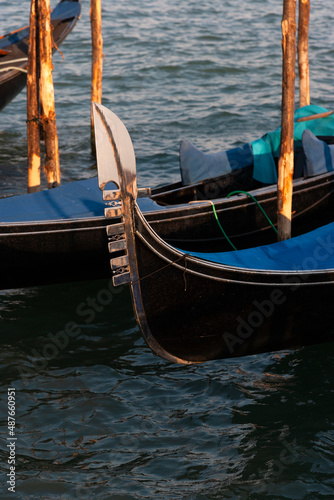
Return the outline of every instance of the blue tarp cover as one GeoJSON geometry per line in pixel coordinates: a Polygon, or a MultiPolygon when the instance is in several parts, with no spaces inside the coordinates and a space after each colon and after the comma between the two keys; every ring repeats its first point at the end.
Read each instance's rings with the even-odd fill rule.
{"type": "MultiPolygon", "coordinates": [[[[97,217],[103,217],[105,206],[103,200],[102,193],[98,186],[98,177],[80,181],[74,181],[53,189],[43,191],[34,193],[21,195],[0,199],[0,224],[7,224],[19,222],[40,222],[54,220],[97,217]]],[[[148,198],[143,198],[138,200],[138,204],[144,213],[150,211],[161,209],[157,203],[148,198]]]]}
{"type": "Polygon", "coordinates": [[[54,220],[74,218],[85,218],[104,215],[104,205],[101,192],[98,186],[97,176],[96,178],[80,181],[71,182],[56,188],[39,192],[0,199],[0,222],[4,223],[54,220]]]}
{"type": "Polygon", "coordinates": [[[252,150],[250,144],[246,144],[242,146],[216,153],[204,153],[196,148],[191,142],[184,140],[180,146],[180,168],[182,181],[183,185],[190,185],[205,179],[218,177],[236,170],[252,165],[253,161],[252,150]]]}
{"type": "Polygon", "coordinates": [[[211,262],[247,269],[275,271],[290,271],[334,269],[334,223],[318,228],[311,232],[280,242],[274,244],[247,249],[228,252],[214,253],[186,252],[189,254],[211,262]]]}

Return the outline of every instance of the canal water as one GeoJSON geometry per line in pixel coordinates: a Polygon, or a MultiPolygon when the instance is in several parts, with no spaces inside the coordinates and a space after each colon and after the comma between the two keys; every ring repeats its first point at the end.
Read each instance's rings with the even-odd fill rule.
{"type": "MultiPolygon", "coordinates": [[[[105,280],[0,292],[1,396],[0,499],[184,499],[191,500],[236,499],[334,499],[334,459],[333,344],[189,366],[173,365],[153,355],[145,344],[135,322],[128,288],[113,289],[108,275],[105,280]],[[8,388],[15,392],[16,441],[8,439],[8,388]],[[15,454],[15,493],[9,490],[9,462],[15,454]],[[63,333],[72,324],[72,335],[63,333]]],[[[179,179],[179,143],[187,138],[205,152],[215,152],[256,139],[280,124],[282,1],[272,0],[236,1],[202,0],[138,0],[113,2],[102,0],[104,55],[103,104],[118,114],[127,126],[136,150],[139,186],[156,186],[179,179]]],[[[54,56],[54,76],[62,183],[97,175],[90,149],[90,83],[91,65],[89,0],[83,0],[81,20],[54,56]]],[[[310,43],[311,102],[334,110],[334,18],[331,0],[312,0],[310,43]]],[[[17,195],[26,192],[25,90],[0,115],[0,196],[17,195]]],[[[20,4],[1,1],[1,35],[28,23],[30,0],[20,0],[20,4]]]]}

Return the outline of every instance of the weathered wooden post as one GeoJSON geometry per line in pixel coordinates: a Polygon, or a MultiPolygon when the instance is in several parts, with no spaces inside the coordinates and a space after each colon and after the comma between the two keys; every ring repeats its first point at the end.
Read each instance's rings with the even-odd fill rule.
{"type": "Polygon", "coordinates": [[[278,240],[281,241],[291,237],[292,188],[294,163],[294,119],[295,97],[295,75],[296,53],[296,0],[283,0],[283,7],[282,30],[282,54],[283,58],[282,91],[281,141],[280,144],[280,152],[278,170],[278,240]]]}
{"type": "Polygon", "coordinates": [[[30,21],[30,31],[29,46],[28,61],[27,84],[27,133],[28,167],[28,193],[39,191],[41,187],[40,170],[40,145],[39,122],[38,86],[38,75],[37,52],[36,42],[37,34],[36,0],[32,0],[31,4],[30,21]]]}
{"type": "Polygon", "coordinates": [[[310,5],[310,0],[299,0],[298,34],[298,40],[297,44],[298,56],[299,80],[299,106],[302,107],[310,104],[310,93],[309,70],[308,44],[309,34],[310,5]]]}
{"type": "MultiPolygon", "coordinates": [[[[90,10],[92,45],[92,71],[91,94],[91,102],[101,103],[102,99],[102,87],[103,65],[103,48],[102,25],[101,0],[91,0],[90,10]]],[[[91,108],[91,146],[93,154],[95,154],[95,143],[93,119],[93,111],[91,108]]]]}
{"type": "Polygon", "coordinates": [[[40,93],[41,115],[41,121],[44,133],[45,151],[45,168],[49,189],[60,184],[60,177],[59,154],[56,120],[52,71],[53,71],[52,56],[52,46],[53,42],[50,9],[50,0],[38,0],[39,22],[40,61],[40,93]]]}

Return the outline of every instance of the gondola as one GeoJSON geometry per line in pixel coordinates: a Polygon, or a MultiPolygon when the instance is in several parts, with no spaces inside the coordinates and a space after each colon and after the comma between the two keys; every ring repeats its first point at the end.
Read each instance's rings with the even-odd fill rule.
{"type": "MultiPolygon", "coordinates": [[[[45,191],[0,199],[0,289],[34,286],[82,280],[102,279],[109,276],[109,257],[107,247],[106,222],[97,178],[73,182],[45,191]]],[[[231,242],[238,250],[252,243],[256,246],[260,232],[263,243],[275,242],[276,235],[268,219],[276,226],[276,186],[262,183],[253,179],[253,166],[249,165],[216,177],[198,181],[186,186],[181,182],[154,189],[138,200],[139,206],[154,230],[169,243],[185,250],[202,251],[225,251],[231,249],[231,242]],[[248,195],[238,191],[247,191],[248,195]]],[[[294,181],[293,230],[295,236],[316,227],[319,219],[331,223],[334,205],[334,172],[328,171],[310,177],[303,176],[294,181]]],[[[320,132],[330,133],[331,127],[322,125],[320,132]]],[[[303,150],[298,146],[298,153],[303,164],[303,150]]],[[[302,112],[313,113],[318,109],[312,108],[302,112]]],[[[320,123],[332,123],[329,117],[320,123]]],[[[326,136],[327,142],[333,141],[333,137],[326,136]]],[[[101,135],[99,140],[104,141],[105,137],[101,135]]],[[[104,148],[100,143],[98,151],[104,148]]]]}
{"type": "MultiPolygon", "coordinates": [[[[130,284],[134,312],[145,341],[154,353],[172,362],[187,364],[254,354],[332,341],[334,332],[331,304],[334,291],[334,222],[323,226],[323,220],[319,219],[317,229],[282,242],[265,245],[259,233],[257,246],[226,252],[203,252],[185,251],[169,244],[160,237],[143,214],[137,202],[138,195],[135,156],[130,137],[123,123],[113,113],[102,106],[94,104],[95,132],[101,160],[108,156],[110,162],[98,161],[99,184],[106,204],[105,214],[110,223],[107,228],[114,286],[130,284]],[[121,213],[121,223],[115,220],[121,213]],[[116,255],[121,249],[124,255],[116,255]]],[[[334,152],[330,152],[334,162],[334,152]]]]}
{"type": "MultiPolygon", "coordinates": [[[[27,76],[28,53],[29,39],[29,26],[5,35],[0,38],[0,111],[17,96],[22,91],[26,84],[27,76]]],[[[79,17],[81,8],[80,0],[61,0],[51,13],[51,22],[53,29],[54,50],[59,46],[74,27],[79,17]]]]}

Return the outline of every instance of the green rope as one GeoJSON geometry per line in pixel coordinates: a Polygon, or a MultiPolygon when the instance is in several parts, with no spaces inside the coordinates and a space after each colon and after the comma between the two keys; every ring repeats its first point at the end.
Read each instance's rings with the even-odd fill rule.
{"type": "Polygon", "coordinates": [[[223,228],[220,223],[215,207],[214,203],[210,200],[207,200],[211,203],[214,215],[219,227],[223,234],[226,239],[231,246],[234,250],[238,250],[236,248],[226,234],[223,228]]]}
{"type": "Polygon", "coordinates": [[[267,215],[262,207],[255,197],[249,193],[245,191],[239,190],[231,192],[227,196],[227,198],[235,194],[244,194],[250,197],[257,205],[260,209],[267,220],[274,230],[277,235],[278,232],[276,228],[270,219],[267,215]]]}
{"type": "MultiPolygon", "coordinates": [[[[278,232],[276,228],[270,219],[267,215],[262,207],[255,197],[249,193],[245,191],[239,190],[231,192],[227,195],[227,199],[233,195],[238,194],[244,194],[252,199],[260,209],[263,214],[277,235],[278,232]]],[[[210,200],[207,201],[212,205],[213,212],[218,225],[225,238],[234,250],[237,250],[233,243],[231,241],[228,237],[220,223],[216,210],[214,203],[210,200]]]]}

